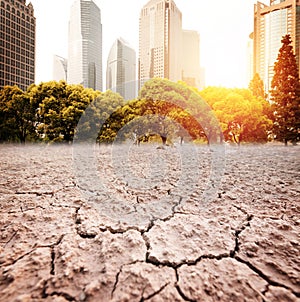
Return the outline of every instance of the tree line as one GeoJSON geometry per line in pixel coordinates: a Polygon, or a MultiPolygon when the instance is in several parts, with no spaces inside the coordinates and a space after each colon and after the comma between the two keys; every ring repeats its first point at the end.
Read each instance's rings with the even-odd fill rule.
{"type": "Polygon", "coordinates": [[[16,86],[5,86],[0,92],[0,142],[71,142],[75,138],[102,143],[121,142],[127,139],[133,139],[137,144],[148,141],[158,140],[165,144],[179,138],[181,142],[185,140],[215,142],[229,141],[238,144],[245,142],[266,142],[272,139],[277,139],[286,143],[290,141],[296,143],[299,139],[300,128],[299,121],[300,108],[299,110],[300,88],[296,59],[291,46],[290,36],[285,36],[282,41],[283,45],[280,51],[274,69],[275,73],[272,83],[271,100],[267,100],[263,83],[257,73],[246,89],[215,87],[208,87],[200,91],[182,82],[175,83],[165,79],[154,78],[145,83],[135,100],[125,101],[120,95],[109,90],[105,92],[98,91],[78,85],[67,84],[64,80],[58,82],[52,81],[32,85],[24,92],[16,86]]]}

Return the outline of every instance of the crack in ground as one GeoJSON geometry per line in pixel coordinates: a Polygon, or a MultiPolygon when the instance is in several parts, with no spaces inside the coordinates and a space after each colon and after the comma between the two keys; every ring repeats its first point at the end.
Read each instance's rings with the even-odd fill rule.
{"type": "Polygon", "coordinates": [[[249,262],[243,259],[236,255],[235,254],[234,259],[237,260],[237,261],[246,265],[253,271],[257,274],[263,279],[270,285],[277,287],[285,288],[286,289],[292,292],[292,294],[299,298],[300,296],[300,292],[296,292],[294,291],[289,287],[285,285],[271,279],[266,275],[259,269],[249,262]]]}
{"type": "Polygon", "coordinates": [[[240,234],[248,227],[251,227],[250,223],[254,217],[251,213],[251,215],[249,215],[246,213],[247,215],[246,224],[244,223],[240,229],[236,230],[235,231],[235,246],[234,250],[230,252],[230,256],[233,258],[235,257],[236,253],[240,252],[239,251],[239,245],[240,247],[239,238],[240,234]]]}
{"type": "Polygon", "coordinates": [[[53,245],[51,248],[51,266],[50,275],[55,275],[55,259],[56,257],[55,248],[53,245]]]}
{"type": "Polygon", "coordinates": [[[164,261],[162,262],[154,258],[149,258],[149,252],[147,252],[146,255],[146,263],[149,263],[154,265],[158,267],[162,266],[167,267],[174,268],[172,269],[177,269],[184,265],[190,266],[194,266],[198,264],[201,260],[206,259],[214,259],[219,260],[223,259],[231,257],[230,256],[230,252],[217,255],[207,254],[202,255],[197,258],[194,260],[189,260],[183,261],[179,263],[176,263],[168,261],[164,261]]]}
{"type": "MultiPolygon", "coordinates": [[[[242,226],[240,230],[236,230],[235,233],[235,241],[236,243],[234,251],[230,252],[230,257],[238,261],[239,262],[244,264],[248,266],[248,268],[249,268],[256,273],[270,285],[276,286],[278,287],[282,287],[292,292],[296,297],[300,297],[300,292],[294,292],[292,289],[285,285],[278,282],[272,280],[268,277],[260,270],[252,264],[249,262],[239,257],[237,254],[239,251],[239,245],[240,245],[239,241],[239,237],[242,232],[248,227],[251,227],[250,223],[254,217],[252,214],[250,216],[246,211],[239,207],[234,205],[237,209],[241,210],[243,213],[247,215],[247,223],[242,226]]],[[[269,291],[267,287],[266,292],[269,291]]],[[[262,295],[262,293],[259,294],[262,295]]]]}
{"type": "Polygon", "coordinates": [[[55,191],[47,192],[48,191],[42,192],[35,191],[21,192],[18,191],[14,193],[17,195],[34,195],[38,196],[49,195],[52,197],[55,196],[53,195],[59,191],[55,191]]]}
{"type": "Polygon", "coordinates": [[[143,290],[141,300],[140,298],[140,302],[143,302],[149,300],[160,293],[161,292],[171,283],[169,282],[168,282],[165,284],[159,289],[153,293],[148,296],[144,298],[143,297],[144,291],[145,289],[143,290]]]}
{"type": "MultiPolygon", "coordinates": [[[[109,226],[107,226],[99,230],[103,231],[107,231],[113,234],[123,234],[130,230],[135,230],[140,232],[145,243],[146,249],[145,262],[159,267],[163,266],[173,268],[176,273],[177,284],[175,286],[178,293],[184,301],[190,301],[194,302],[195,300],[185,295],[185,294],[178,284],[179,278],[177,269],[184,265],[193,266],[197,265],[202,259],[215,259],[219,260],[230,257],[241,263],[246,265],[263,279],[270,285],[285,288],[292,292],[296,297],[300,297],[300,293],[292,291],[289,287],[272,280],[269,278],[261,271],[249,262],[245,261],[237,255],[240,248],[239,236],[246,228],[251,227],[250,223],[254,217],[252,214],[248,214],[246,210],[236,205],[232,205],[247,216],[247,217],[240,229],[235,230],[235,246],[233,250],[228,253],[217,255],[206,254],[201,256],[194,260],[183,261],[179,263],[175,263],[167,261],[160,261],[154,258],[151,258],[150,254],[151,242],[145,235],[154,227],[156,221],[161,221],[165,222],[173,218],[177,214],[176,209],[180,204],[183,198],[181,197],[172,207],[172,212],[169,216],[162,218],[152,217],[146,229],[144,230],[137,229],[136,227],[121,228],[115,229],[109,226]]],[[[119,278],[124,266],[137,263],[138,262],[143,262],[139,260],[121,266],[115,278],[115,282],[111,294],[112,298],[119,282],[119,278]]],[[[86,239],[92,239],[96,237],[96,234],[90,234],[80,231],[77,225],[76,229],[79,236],[86,239]]],[[[170,283],[166,283],[157,291],[145,298],[142,297],[140,301],[144,301],[149,300],[162,291],[170,283]]],[[[76,207],[75,218],[75,224],[80,226],[82,222],[79,216],[79,211],[82,207],[76,207]]],[[[264,292],[261,293],[255,290],[264,301],[264,294],[268,291],[268,287],[264,292]]],[[[69,296],[68,299],[65,297],[68,301],[76,301],[74,297],[69,296]]],[[[52,253],[52,264],[54,265],[55,254],[52,253]]],[[[52,265],[51,274],[55,274],[55,269],[52,265]]],[[[53,293],[50,295],[56,295],[60,293],[53,293]]]]}
{"type": "Polygon", "coordinates": [[[0,242],[2,244],[4,244],[4,248],[10,243],[17,234],[19,230],[18,230],[16,231],[15,231],[8,241],[2,242],[0,242]]]}
{"type": "Polygon", "coordinates": [[[268,290],[269,283],[268,285],[267,283],[266,289],[262,292],[259,291],[253,287],[250,283],[251,282],[246,281],[246,283],[249,287],[250,288],[257,294],[259,295],[259,296],[262,300],[262,302],[268,302],[265,299],[264,293],[265,294],[268,290]]]}
{"type": "Polygon", "coordinates": [[[51,250],[51,269],[50,273],[52,276],[52,272],[55,272],[54,267],[55,254],[54,247],[60,244],[65,234],[62,234],[58,240],[55,243],[46,245],[35,245],[33,249],[32,249],[15,259],[9,263],[5,264],[5,266],[10,266],[15,264],[19,261],[21,260],[35,251],[40,248],[50,248],[51,250]]]}
{"type": "Polygon", "coordinates": [[[63,292],[59,292],[55,291],[49,294],[47,293],[48,283],[49,280],[46,280],[44,283],[42,292],[41,297],[43,299],[47,299],[49,297],[55,297],[53,296],[62,297],[66,300],[69,301],[78,302],[78,300],[74,297],[67,293],[63,292]]]}
{"type": "Polygon", "coordinates": [[[186,296],[182,290],[179,285],[179,276],[177,268],[173,270],[175,270],[176,279],[176,283],[175,287],[178,293],[184,301],[194,302],[198,302],[197,301],[190,298],[186,296]]]}
{"type": "Polygon", "coordinates": [[[119,277],[124,267],[130,265],[138,263],[143,263],[144,261],[139,260],[135,260],[135,261],[121,265],[121,266],[117,274],[116,273],[115,281],[111,294],[111,298],[113,298],[113,295],[116,289],[119,282],[119,277]]]}
{"type": "Polygon", "coordinates": [[[248,216],[248,214],[246,210],[241,207],[237,205],[233,204],[233,208],[234,207],[238,210],[242,212],[244,214],[248,216]]]}

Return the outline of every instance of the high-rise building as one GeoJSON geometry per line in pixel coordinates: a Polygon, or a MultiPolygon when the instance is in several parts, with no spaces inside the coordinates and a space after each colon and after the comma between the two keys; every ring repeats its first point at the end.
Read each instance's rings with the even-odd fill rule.
{"type": "Polygon", "coordinates": [[[188,84],[188,85],[196,87],[200,89],[204,86],[201,82],[200,54],[200,41],[199,32],[192,30],[182,30],[182,45],[183,49],[182,54],[182,80],[188,84]]]}
{"type": "Polygon", "coordinates": [[[139,83],[141,87],[146,80],[154,77],[167,78],[173,81],[181,80],[182,74],[181,57],[182,45],[182,15],[180,11],[173,0],[150,0],[142,9],[140,13],[139,24],[139,83]]]}
{"type": "Polygon", "coordinates": [[[250,83],[254,76],[253,71],[253,36],[253,31],[249,36],[249,37],[247,45],[247,83],[250,83]]]}
{"type": "Polygon", "coordinates": [[[253,40],[254,46],[253,57],[254,63],[253,74],[258,73],[264,82],[266,93],[271,89],[271,83],[274,73],[274,64],[277,58],[279,50],[282,44],[281,41],[283,36],[287,34],[291,36],[293,48],[295,53],[298,65],[299,67],[300,51],[300,0],[270,0],[270,6],[266,5],[260,2],[254,5],[254,27],[253,40]]]}
{"type": "Polygon", "coordinates": [[[68,83],[75,84],[81,84],[85,87],[87,87],[102,91],[102,34],[101,13],[99,7],[95,4],[93,0],[76,0],[72,6],[69,24],[68,60],[67,75],[68,83]]]}
{"type": "Polygon", "coordinates": [[[53,62],[53,79],[54,81],[67,80],[67,59],[57,55],[54,55],[53,62]]]}
{"type": "Polygon", "coordinates": [[[125,100],[135,99],[137,94],[136,89],[136,53],[134,49],[129,46],[128,42],[119,37],[114,43],[109,53],[107,62],[106,81],[106,89],[109,89],[122,95],[125,100]]]}
{"type": "Polygon", "coordinates": [[[35,81],[35,48],[36,26],[36,20],[34,16],[34,9],[32,4],[30,3],[26,6],[26,0],[0,0],[0,10],[1,8],[0,19],[0,89],[7,85],[16,85],[23,90],[27,90],[27,87],[35,81]]]}

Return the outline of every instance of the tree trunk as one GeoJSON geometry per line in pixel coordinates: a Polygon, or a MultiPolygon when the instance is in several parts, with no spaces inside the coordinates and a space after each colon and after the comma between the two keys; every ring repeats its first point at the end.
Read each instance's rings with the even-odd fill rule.
{"type": "Polygon", "coordinates": [[[163,145],[166,145],[167,140],[167,136],[165,135],[161,135],[161,137],[163,145]]]}

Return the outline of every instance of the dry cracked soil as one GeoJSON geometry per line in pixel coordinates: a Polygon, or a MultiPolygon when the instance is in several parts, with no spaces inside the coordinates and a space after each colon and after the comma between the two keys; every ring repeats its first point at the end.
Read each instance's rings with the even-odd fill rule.
{"type": "Polygon", "coordinates": [[[300,185],[300,146],[287,147],[276,145],[263,145],[234,147],[226,146],[222,154],[206,146],[178,146],[174,148],[158,148],[154,145],[140,146],[44,146],[38,145],[26,146],[0,145],[0,302],[77,301],[204,301],[259,301],[263,302],[300,301],[300,185]]]}

